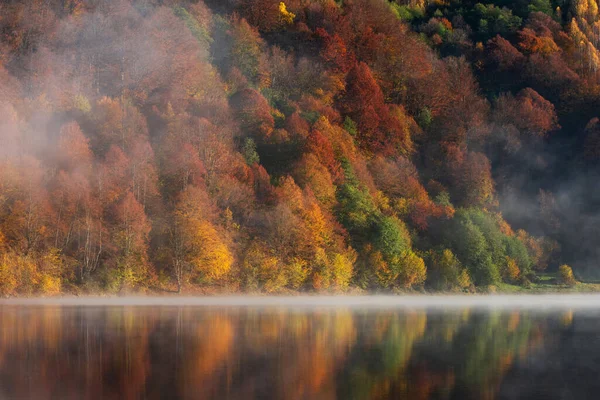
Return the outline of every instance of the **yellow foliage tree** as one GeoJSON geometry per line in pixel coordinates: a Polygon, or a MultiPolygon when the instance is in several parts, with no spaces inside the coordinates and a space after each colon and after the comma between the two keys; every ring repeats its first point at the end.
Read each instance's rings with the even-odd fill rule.
{"type": "Polygon", "coordinates": [[[375,272],[375,274],[380,285],[385,288],[392,286],[397,279],[399,274],[391,269],[380,251],[375,251],[370,254],[368,259],[371,267],[375,272]]]}
{"type": "Polygon", "coordinates": [[[1,255],[0,262],[0,295],[11,295],[15,290],[18,284],[17,280],[12,267],[9,262],[9,254],[5,254],[7,253],[1,255]]]}
{"type": "Polygon", "coordinates": [[[571,267],[565,264],[559,267],[558,272],[558,278],[559,282],[563,284],[568,286],[572,286],[576,284],[577,283],[575,278],[571,267]]]}
{"type": "Polygon", "coordinates": [[[286,6],[284,2],[280,2],[279,5],[279,9],[280,17],[283,22],[288,25],[292,24],[296,16],[295,14],[288,11],[286,6]]]}
{"type": "Polygon", "coordinates": [[[356,255],[354,251],[350,250],[347,254],[342,254],[336,253],[331,256],[331,268],[333,277],[332,280],[335,287],[340,290],[344,290],[348,288],[353,275],[353,266],[356,259],[356,255]]]}
{"type": "Polygon", "coordinates": [[[170,239],[171,257],[175,276],[180,290],[183,283],[187,280],[190,273],[194,273],[201,278],[212,280],[220,279],[227,275],[231,269],[234,259],[220,232],[209,219],[208,210],[210,206],[205,190],[191,186],[181,194],[174,213],[174,220],[170,232],[170,239]]]}
{"type": "Polygon", "coordinates": [[[503,277],[506,282],[512,283],[516,282],[519,278],[521,273],[519,268],[515,260],[509,257],[506,257],[506,262],[503,269],[502,273],[503,277]]]}
{"type": "Polygon", "coordinates": [[[190,238],[191,253],[190,262],[195,268],[196,271],[200,272],[209,279],[219,279],[229,272],[233,263],[233,257],[228,248],[221,239],[219,234],[213,225],[207,221],[191,221],[192,236],[190,238]]]}
{"type": "Polygon", "coordinates": [[[402,256],[401,260],[402,268],[399,276],[402,286],[409,288],[422,285],[425,281],[427,273],[427,270],[423,259],[411,251],[407,251],[402,256]]]}
{"type": "MultiPolygon", "coordinates": [[[[257,289],[260,287],[267,292],[274,292],[279,291],[285,287],[288,283],[288,277],[286,271],[278,257],[271,253],[264,243],[254,242],[246,251],[242,267],[242,271],[245,285],[249,289],[257,289]]],[[[302,284],[298,280],[294,279],[294,284],[302,284]]]]}

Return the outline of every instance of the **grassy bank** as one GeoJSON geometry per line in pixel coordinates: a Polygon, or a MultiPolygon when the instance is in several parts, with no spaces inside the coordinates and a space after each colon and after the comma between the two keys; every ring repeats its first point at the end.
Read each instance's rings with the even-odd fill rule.
{"type": "Polygon", "coordinates": [[[555,274],[545,273],[539,275],[538,281],[534,282],[528,287],[526,287],[504,283],[499,284],[496,288],[497,293],[550,293],[575,293],[600,292],[600,282],[583,281],[579,281],[572,285],[566,285],[559,283],[555,274]]]}

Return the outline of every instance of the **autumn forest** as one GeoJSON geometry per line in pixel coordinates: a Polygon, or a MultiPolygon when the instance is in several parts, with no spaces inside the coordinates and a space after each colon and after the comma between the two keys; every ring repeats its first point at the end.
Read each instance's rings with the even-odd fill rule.
{"type": "Polygon", "coordinates": [[[597,0],[343,0],[10,0],[0,3],[0,295],[146,292],[262,292],[266,293],[423,290],[472,292],[508,284],[528,289],[542,274],[555,273],[566,286],[578,279],[600,279],[599,221],[600,95],[600,18],[597,0]]]}

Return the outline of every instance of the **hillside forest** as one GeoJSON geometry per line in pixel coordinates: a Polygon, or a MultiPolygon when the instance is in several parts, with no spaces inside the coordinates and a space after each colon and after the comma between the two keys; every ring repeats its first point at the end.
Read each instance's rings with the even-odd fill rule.
{"type": "Polygon", "coordinates": [[[343,0],[8,0],[0,3],[0,295],[146,291],[199,292],[391,291],[408,290],[472,291],[510,284],[527,288],[543,274],[559,271],[566,281],[599,278],[600,191],[596,190],[600,168],[600,19],[597,0],[343,0]]]}

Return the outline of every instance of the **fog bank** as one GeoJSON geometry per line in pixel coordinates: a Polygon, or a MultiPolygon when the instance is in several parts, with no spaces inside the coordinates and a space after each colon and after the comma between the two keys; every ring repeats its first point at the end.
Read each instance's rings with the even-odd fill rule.
{"type": "Polygon", "coordinates": [[[574,308],[587,309],[600,308],[600,294],[561,294],[559,295],[450,295],[362,296],[224,296],[192,297],[80,297],[44,298],[17,298],[0,300],[0,307],[5,306],[88,306],[92,307],[109,306],[180,307],[184,306],[201,307],[279,307],[302,308],[341,307],[358,308],[445,308],[517,309],[570,309],[574,308]]]}

